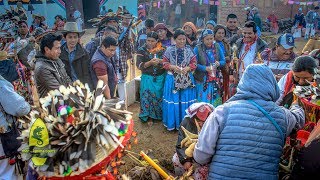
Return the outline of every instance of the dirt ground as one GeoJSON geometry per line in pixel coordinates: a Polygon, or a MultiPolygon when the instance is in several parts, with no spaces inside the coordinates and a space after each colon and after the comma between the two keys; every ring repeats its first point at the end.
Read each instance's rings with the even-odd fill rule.
{"type": "MultiPolygon", "coordinates": [[[[138,153],[142,150],[147,151],[145,150],[151,149],[154,151],[155,158],[159,160],[159,164],[167,168],[168,172],[173,172],[173,168],[171,162],[172,157],[175,152],[175,146],[177,138],[178,133],[175,131],[170,132],[166,130],[161,121],[154,123],[151,127],[147,124],[140,121],[138,117],[139,112],[140,108],[140,104],[137,102],[129,107],[128,110],[133,112],[134,125],[134,129],[138,135],[138,144],[132,146],[132,151],[138,153]]],[[[127,163],[120,169],[120,173],[125,173],[136,165],[133,160],[127,157],[126,156],[123,160],[127,163]]],[[[87,29],[85,34],[82,38],[82,42],[85,44],[92,38],[95,31],[95,29],[87,29]]],[[[302,49],[306,42],[306,41],[302,39],[296,40],[296,45],[295,52],[300,53],[302,49]]]]}
{"type": "MultiPolygon", "coordinates": [[[[170,166],[172,157],[175,152],[175,145],[177,138],[178,133],[175,131],[170,132],[163,126],[161,121],[155,122],[151,127],[146,123],[141,122],[138,117],[140,109],[140,105],[138,101],[132,105],[128,107],[129,111],[133,112],[134,126],[134,130],[138,135],[138,144],[132,146],[132,151],[138,153],[143,150],[144,151],[149,149],[153,150],[153,153],[158,160],[159,160],[160,164],[164,166],[172,173],[174,167],[170,166]]],[[[123,160],[127,163],[120,169],[120,173],[125,173],[132,168],[137,165],[129,157],[125,157],[123,160]]],[[[94,35],[96,29],[86,29],[86,33],[84,35],[81,39],[81,43],[85,44],[90,41],[90,40],[94,35]]],[[[136,69],[135,74],[138,75],[141,73],[136,69]]],[[[130,70],[127,74],[131,74],[130,70]]]]}

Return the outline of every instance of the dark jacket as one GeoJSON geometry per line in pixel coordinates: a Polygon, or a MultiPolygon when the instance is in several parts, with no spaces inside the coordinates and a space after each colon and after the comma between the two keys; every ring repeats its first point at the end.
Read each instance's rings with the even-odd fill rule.
{"type": "Polygon", "coordinates": [[[24,48],[20,50],[17,54],[18,55],[18,59],[19,59],[21,63],[29,69],[32,69],[33,67],[32,68],[28,62],[28,55],[29,55],[31,51],[35,49],[35,44],[33,43],[28,43],[28,45],[24,48]]]}
{"type": "MultiPolygon", "coordinates": [[[[268,47],[267,43],[263,40],[260,38],[258,38],[257,41],[256,49],[256,53],[258,52],[260,53],[268,47]]],[[[236,43],[237,49],[237,54],[236,52],[237,58],[240,58],[240,53],[242,48],[244,44],[243,42],[243,38],[239,38],[241,39],[238,39],[236,43]]]]}
{"type": "MultiPolygon", "coordinates": [[[[83,83],[87,83],[89,85],[90,89],[93,89],[93,85],[90,74],[90,59],[89,55],[85,49],[79,44],[77,44],[76,47],[76,52],[74,60],[72,61],[72,65],[76,74],[77,78],[83,83]]],[[[61,53],[60,57],[61,61],[65,64],[65,68],[67,73],[69,77],[72,77],[71,72],[71,67],[69,61],[69,54],[66,50],[67,43],[65,43],[65,44],[61,46],[61,53]]]]}
{"type": "Polygon", "coordinates": [[[97,37],[92,39],[90,39],[92,40],[88,42],[85,46],[85,50],[89,53],[90,59],[91,59],[93,55],[101,44],[102,40],[103,40],[102,37],[97,37]]]}
{"type": "Polygon", "coordinates": [[[108,83],[109,88],[111,97],[114,97],[115,92],[117,83],[116,70],[116,66],[115,62],[113,58],[109,58],[106,56],[104,54],[100,49],[99,47],[91,59],[90,67],[90,71],[92,80],[94,86],[96,86],[98,81],[98,78],[95,72],[94,71],[93,66],[96,62],[101,61],[105,63],[107,67],[108,83]]]}
{"type": "MultiPolygon", "coordinates": [[[[206,53],[202,44],[198,44],[196,47],[198,53],[194,53],[197,55],[197,64],[204,65],[202,66],[207,66],[207,64],[206,53]]],[[[200,82],[204,82],[204,77],[206,76],[207,72],[200,71],[198,67],[197,68],[193,74],[195,79],[200,82]]],[[[221,58],[220,60],[222,54],[220,54],[221,50],[221,49],[218,43],[214,43],[215,51],[216,53],[214,59],[215,57],[215,61],[219,61],[220,62],[221,58]]],[[[225,64],[221,65],[222,66],[225,64]]],[[[224,58],[223,59],[224,61],[224,58]]]]}
{"type": "Polygon", "coordinates": [[[5,60],[0,60],[0,74],[3,78],[12,83],[14,81],[18,79],[19,77],[18,73],[17,72],[16,65],[12,59],[9,59],[5,60]]]}
{"type": "Polygon", "coordinates": [[[36,55],[36,60],[35,69],[34,71],[37,88],[40,98],[45,97],[50,90],[54,90],[59,88],[60,84],[61,85],[67,86],[70,82],[71,84],[71,80],[67,74],[65,69],[65,65],[63,63],[60,59],[56,60],[53,60],[49,59],[40,52],[36,55]]]}
{"type": "Polygon", "coordinates": [[[312,141],[310,145],[308,147],[304,147],[299,153],[298,151],[297,159],[296,163],[293,168],[290,179],[295,180],[300,180],[304,179],[313,180],[320,179],[320,157],[318,153],[320,149],[320,143],[319,139],[317,139],[312,141]]]}
{"type": "MultiPolygon", "coordinates": [[[[192,162],[193,159],[185,155],[185,150],[188,148],[184,147],[182,149],[181,145],[181,141],[186,137],[184,132],[183,132],[182,128],[179,128],[178,138],[176,146],[176,151],[179,158],[179,160],[182,165],[186,162],[192,162]]],[[[185,129],[194,134],[198,134],[197,125],[196,127],[195,121],[188,117],[185,117],[183,121],[181,123],[181,127],[182,125],[185,129]]]]}
{"type": "MultiPolygon", "coordinates": [[[[165,71],[161,66],[160,64],[155,66],[153,66],[153,65],[147,68],[144,68],[144,64],[154,58],[154,54],[150,53],[147,49],[145,45],[141,46],[143,47],[140,47],[137,53],[137,59],[136,64],[137,68],[141,70],[143,74],[146,74],[154,76],[162,75],[165,71]]],[[[162,59],[163,54],[165,49],[156,53],[157,58],[162,59]]]]}

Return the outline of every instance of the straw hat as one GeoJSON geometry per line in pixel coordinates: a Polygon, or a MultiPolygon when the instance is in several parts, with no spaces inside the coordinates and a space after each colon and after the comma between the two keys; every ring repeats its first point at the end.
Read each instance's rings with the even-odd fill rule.
{"type": "Polygon", "coordinates": [[[0,60],[6,60],[8,55],[6,51],[0,51],[0,60]]]}
{"type": "Polygon", "coordinates": [[[21,20],[20,19],[18,16],[15,16],[10,19],[12,20],[16,20],[17,22],[21,20]]]}
{"type": "Polygon", "coordinates": [[[42,22],[45,21],[45,17],[39,14],[33,14],[32,17],[34,20],[36,17],[40,17],[42,22]]]}
{"type": "Polygon", "coordinates": [[[72,33],[78,33],[80,37],[83,35],[84,35],[85,31],[79,31],[78,26],[76,22],[66,22],[64,26],[64,29],[61,31],[59,31],[63,34],[72,33]]]}
{"type": "Polygon", "coordinates": [[[39,41],[39,39],[40,39],[44,36],[49,33],[53,33],[55,31],[47,31],[40,27],[38,27],[33,31],[32,36],[35,36],[33,37],[37,40],[35,41],[39,41]]]}

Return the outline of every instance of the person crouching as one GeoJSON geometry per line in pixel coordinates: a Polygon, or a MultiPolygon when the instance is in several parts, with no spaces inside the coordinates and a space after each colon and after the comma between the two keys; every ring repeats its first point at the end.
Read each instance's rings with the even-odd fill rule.
{"type": "Polygon", "coordinates": [[[190,144],[191,141],[196,141],[198,135],[201,129],[207,118],[212,112],[214,108],[211,104],[207,103],[193,103],[186,111],[186,115],[181,123],[181,126],[179,130],[178,138],[176,146],[176,152],[174,155],[172,160],[174,165],[175,173],[176,176],[181,176],[187,171],[188,171],[194,167],[195,171],[193,174],[194,179],[201,180],[206,179],[208,171],[208,166],[200,166],[194,163],[194,161],[192,157],[193,149],[195,142],[190,144]]]}

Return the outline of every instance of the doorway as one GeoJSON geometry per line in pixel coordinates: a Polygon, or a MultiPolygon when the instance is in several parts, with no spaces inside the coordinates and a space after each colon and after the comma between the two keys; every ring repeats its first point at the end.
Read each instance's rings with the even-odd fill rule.
{"type": "Polygon", "coordinates": [[[216,22],[217,22],[218,6],[214,5],[210,5],[210,8],[209,13],[210,11],[209,15],[209,19],[214,20],[216,22]]]}
{"type": "Polygon", "coordinates": [[[99,14],[100,11],[99,6],[99,1],[95,0],[82,0],[83,8],[84,17],[84,21],[85,27],[91,28],[92,27],[90,23],[88,23],[88,19],[89,20],[93,18],[96,18],[99,14]]]}

